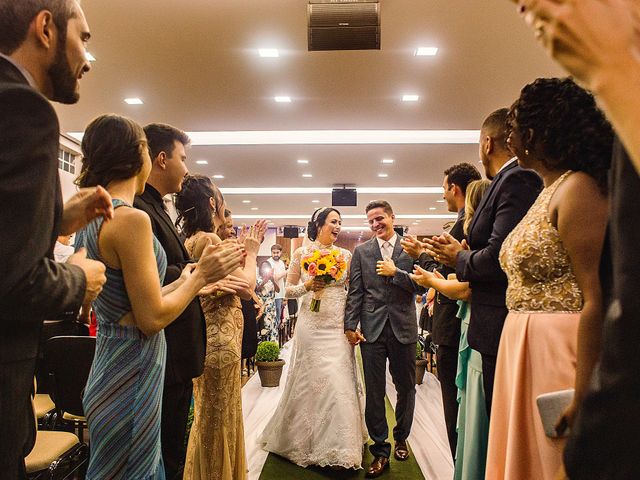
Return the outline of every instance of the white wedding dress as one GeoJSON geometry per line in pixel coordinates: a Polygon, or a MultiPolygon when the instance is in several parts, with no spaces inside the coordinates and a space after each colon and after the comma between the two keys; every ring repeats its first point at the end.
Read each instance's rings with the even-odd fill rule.
{"type": "MultiPolygon", "coordinates": [[[[258,441],[265,450],[280,455],[303,467],[311,465],[330,466],[359,469],[362,462],[363,444],[369,439],[364,419],[364,395],[360,373],[356,363],[355,352],[345,337],[343,320],[347,293],[345,288],[348,272],[339,280],[323,290],[319,313],[310,311],[311,292],[306,291],[300,280],[305,281],[310,278],[300,269],[300,258],[312,247],[326,248],[316,242],[308,246],[299,248],[294,254],[287,279],[287,298],[300,298],[299,313],[294,335],[289,370],[283,394],[277,408],[258,441]]],[[[349,262],[351,255],[347,250],[339,249],[349,262]]]]}

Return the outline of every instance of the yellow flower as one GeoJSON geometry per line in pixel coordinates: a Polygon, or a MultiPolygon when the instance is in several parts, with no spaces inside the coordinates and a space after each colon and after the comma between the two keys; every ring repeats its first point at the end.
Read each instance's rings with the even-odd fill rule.
{"type": "Polygon", "coordinates": [[[318,261],[316,262],[318,270],[318,275],[321,275],[328,274],[331,266],[327,258],[323,256],[323,258],[318,259],[318,261]]]}

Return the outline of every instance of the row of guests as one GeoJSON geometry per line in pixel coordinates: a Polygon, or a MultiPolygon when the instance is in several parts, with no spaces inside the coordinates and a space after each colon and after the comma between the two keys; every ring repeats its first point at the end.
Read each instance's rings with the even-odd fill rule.
{"type": "Polygon", "coordinates": [[[96,354],[82,400],[89,427],[91,454],[86,478],[180,478],[192,378],[195,413],[184,469],[184,478],[242,478],[246,469],[240,398],[240,366],[243,320],[240,298],[250,299],[255,286],[256,256],[267,225],[261,221],[247,230],[240,239],[221,240],[214,232],[225,223],[225,204],[221,193],[206,176],[185,176],[187,135],[171,126],[155,124],[142,128],[133,121],[116,115],[102,115],[88,125],[82,143],[84,160],[78,183],[83,188],[103,184],[113,199],[114,215],[110,221],[96,220],[79,232],[75,248],[86,247],[88,256],[106,264],[106,287],[93,303],[98,321],[96,354]],[[162,204],[163,195],[176,192],[176,205],[187,241],[183,244],[162,204]],[[220,250],[226,253],[212,269],[210,252],[220,250]]]}
{"type": "Polygon", "coordinates": [[[404,248],[422,263],[414,277],[421,285],[437,288],[441,297],[435,306],[434,337],[444,329],[463,326],[456,349],[444,338],[444,351],[437,356],[451,450],[456,456],[456,478],[520,479],[525,478],[551,479],[562,472],[562,455],[565,439],[548,437],[535,403],[539,395],[576,387],[574,399],[557,423],[558,435],[572,422],[598,359],[598,326],[602,316],[602,290],[598,274],[607,218],[607,177],[613,141],[613,131],[591,95],[569,79],[539,79],[525,87],[511,109],[500,109],[489,116],[481,129],[480,154],[490,185],[474,180],[480,176],[469,164],[455,166],[445,172],[445,198],[451,210],[461,213],[452,231],[421,243],[411,239],[404,248]],[[449,302],[441,301],[444,296],[471,300],[454,314],[449,302]],[[427,271],[438,267],[437,261],[450,268],[434,273],[427,271]],[[442,274],[452,273],[452,279],[445,279],[442,274]],[[456,395],[462,404],[457,412],[456,395]],[[449,326],[439,327],[438,320],[449,326]]]}

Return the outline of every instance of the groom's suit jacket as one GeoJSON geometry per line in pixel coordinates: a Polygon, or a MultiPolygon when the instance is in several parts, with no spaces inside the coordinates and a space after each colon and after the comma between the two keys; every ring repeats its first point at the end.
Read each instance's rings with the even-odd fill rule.
{"type": "Polygon", "coordinates": [[[349,288],[344,319],[345,330],[355,330],[359,324],[367,343],[376,342],[388,320],[394,334],[401,343],[408,344],[417,342],[417,326],[414,302],[416,293],[423,290],[411,280],[408,273],[413,271],[414,260],[403,251],[400,244],[401,236],[397,236],[392,258],[398,270],[393,277],[381,277],[376,272],[376,262],[383,258],[375,235],[372,239],[357,247],[354,252],[350,268],[349,288]]]}

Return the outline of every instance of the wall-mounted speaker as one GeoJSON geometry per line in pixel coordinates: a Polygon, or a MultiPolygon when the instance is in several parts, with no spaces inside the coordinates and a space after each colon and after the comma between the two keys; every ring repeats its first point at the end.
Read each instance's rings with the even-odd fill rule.
{"type": "Polygon", "coordinates": [[[357,206],[357,193],[356,189],[352,188],[334,188],[332,191],[332,206],[357,206]]]}
{"type": "Polygon", "coordinates": [[[308,6],[308,51],[380,49],[380,5],[378,0],[310,0],[308,6]]]}
{"type": "Polygon", "coordinates": [[[298,238],[299,230],[299,228],[295,226],[285,226],[283,229],[283,237],[286,238],[298,238]]]}
{"type": "Polygon", "coordinates": [[[402,226],[396,226],[395,225],[394,230],[399,236],[403,236],[404,234],[404,227],[402,226]]]}

